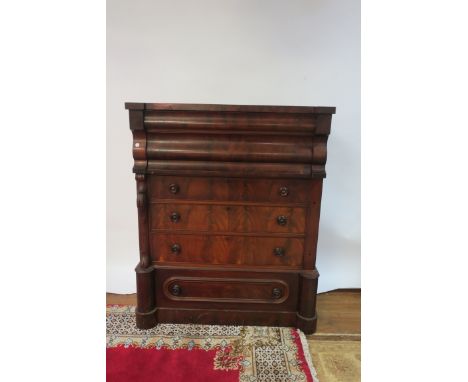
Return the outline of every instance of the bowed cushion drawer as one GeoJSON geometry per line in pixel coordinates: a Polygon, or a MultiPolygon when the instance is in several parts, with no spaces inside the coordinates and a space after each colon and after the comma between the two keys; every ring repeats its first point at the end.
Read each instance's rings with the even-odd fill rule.
{"type": "Polygon", "coordinates": [[[151,230],[190,230],[218,232],[261,232],[284,233],[304,233],[306,211],[302,207],[286,207],[235,205],[167,203],[152,203],[151,208],[151,230]]]}
{"type": "Polygon", "coordinates": [[[182,160],[236,162],[240,161],[247,162],[305,163],[314,161],[314,148],[324,143],[319,139],[300,136],[260,135],[256,136],[235,134],[228,135],[224,134],[193,134],[187,133],[181,134],[176,133],[148,133],[147,138],[147,155],[154,160],[182,160]]]}
{"type": "Polygon", "coordinates": [[[311,188],[317,187],[318,181],[314,181],[295,179],[242,179],[232,178],[164,176],[157,176],[151,175],[149,178],[151,200],[155,201],[167,199],[182,200],[196,200],[200,201],[207,200],[242,202],[302,203],[310,201],[312,196],[311,188]]]}
{"type": "Polygon", "coordinates": [[[131,125],[133,116],[136,121],[140,110],[146,110],[142,119],[134,122],[143,123],[147,132],[172,132],[180,129],[186,133],[195,132],[207,132],[224,133],[243,132],[250,133],[254,132],[272,134],[294,134],[312,136],[327,136],[330,130],[331,114],[335,112],[333,107],[265,107],[271,110],[260,110],[258,106],[211,105],[203,105],[171,104],[135,104],[127,103],[127,108],[131,110],[130,117],[131,125]],[[180,106],[183,110],[177,110],[172,107],[179,108],[180,106]],[[173,110],[165,109],[167,105],[173,110]],[[192,107],[194,110],[185,110],[192,107]]]}
{"type": "Polygon", "coordinates": [[[224,235],[178,234],[159,234],[151,233],[151,248],[152,260],[156,263],[172,263],[225,265],[272,266],[287,268],[293,267],[298,268],[303,264],[304,238],[278,237],[246,236],[233,235],[229,236],[224,235]]]}

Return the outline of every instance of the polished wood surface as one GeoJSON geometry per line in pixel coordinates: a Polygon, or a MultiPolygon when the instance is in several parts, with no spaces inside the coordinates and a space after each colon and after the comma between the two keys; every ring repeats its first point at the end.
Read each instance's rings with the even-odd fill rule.
{"type": "Polygon", "coordinates": [[[226,277],[200,276],[172,276],[165,281],[162,289],[166,298],[176,301],[186,301],[209,302],[215,303],[222,302],[225,308],[232,303],[234,308],[243,303],[279,304],[285,301],[289,296],[289,285],[280,279],[254,279],[250,274],[246,277],[242,278],[238,276],[231,278],[226,277]]]}
{"type": "Polygon", "coordinates": [[[186,133],[182,134],[168,132],[163,134],[159,133],[148,133],[148,143],[146,148],[148,156],[154,159],[167,160],[173,159],[202,161],[249,162],[291,162],[304,163],[318,161],[317,148],[325,143],[318,141],[314,141],[312,137],[294,136],[254,135],[226,134],[214,134],[206,135],[186,133]]]}
{"type": "Polygon", "coordinates": [[[304,234],[306,209],[297,207],[250,206],[244,205],[243,206],[226,204],[217,205],[200,203],[196,204],[189,204],[164,202],[151,204],[151,230],[170,229],[174,231],[183,230],[197,230],[201,232],[207,231],[212,233],[225,232],[249,232],[254,233],[263,232],[304,234]]]}
{"type": "Polygon", "coordinates": [[[223,112],[261,113],[287,113],[302,114],[331,114],[335,113],[335,107],[326,107],[318,106],[314,107],[310,106],[281,106],[259,105],[235,105],[213,104],[193,104],[171,103],[129,103],[131,102],[125,104],[126,109],[144,110],[179,111],[200,111],[223,112]]]}
{"type": "MultiPolygon", "coordinates": [[[[317,178],[321,179],[325,177],[325,165],[320,165],[297,163],[267,163],[235,162],[200,161],[178,160],[155,160],[151,159],[146,162],[144,169],[148,174],[167,175],[176,173],[180,175],[186,175],[190,176],[194,175],[210,177],[224,177],[228,173],[230,177],[247,178],[256,178],[260,177],[269,178],[287,177],[294,178],[303,178],[308,179],[313,178],[317,178]]],[[[136,171],[139,164],[136,160],[134,168],[136,171]]]]}
{"type": "Polygon", "coordinates": [[[136,315],[138,328],[149,328],[160,322],[183,322],[258,325],[295,325],[308,334],[316,329],[316,293],[319,274],[315,267],[322,187],[327,153],[327,143],[334,107],[309,107],[126,103],[133,140],[134,171],[136,175],[140,254],[140,261],[136,268],[138,301],[136,315]]]}
{"type": "Polygon", "coordinates": [[[218,270],[214,271],[174,268],[170,269],[157,269],[156,273],[157,287],[156,297],[158,301],[158,306],[179,308],[179,301],[184,301],[183,309],[215,309],[236,311],[243,310],[257,311],[261,313],[265,311],[293,311],[297,303],[298,281],[297,275],[293,273],[253,272],[218,270]],[[181,290],[175,294],[170,289],[177,284],[181,290]]]}
{"type": "Polygon", "coordinates": [[[230,201],[231,204],[237,202],[245,204],[247,202],[258,202],[263,203],[267,202],[277,204],[305,203],[311,201],[310,186],[310,182],[306,180],[288,179],[243,179],[216,177],[212,177],[208,178],[204,177],[158,176],[150,176],[149,181],[152,201],[176,200],[189,201],[212,201],[216,202],[225,201],[230,201]]]}
{"type": "Polygon", "coordinates": [[[246,265],[289,267],[302,267],[304,247],[304,240],[300,238],[282,237],[271,237],[235,235],[218,235],[184,234],[171,233],[167,234],[151,233],[151,252],[153,261],[165,263],[208,264],[219,265],[228,264],[241,266],[246,265]]]}

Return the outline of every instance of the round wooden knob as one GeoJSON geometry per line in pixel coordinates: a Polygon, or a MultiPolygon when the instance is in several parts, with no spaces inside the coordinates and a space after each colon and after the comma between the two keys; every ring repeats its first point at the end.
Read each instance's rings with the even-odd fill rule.
{"type": "Polygon", "coordinates": [[[181,248],[180,244],[179,244],[176,243],[171,246],[171,252],[175,254],[179,254],[181,252],[181,248]]]}
{"type": "Polygon", "coordinates": [[[277,217],[277,221],[278,225],[285,226],[287,224],[287,220],[288,220],[286,216],[282,215],[281,215],[277,217]]]}
{"type": "Polygon", "coordinates": [[[171,286],[170,291],[172,295],[177,296],[181,294],[182,290],[180,286],[176,284],[175,284],[171,286]]]}
{"type": "Polygon", "coordinates": [[[289,191],[288,187],[287,187],[284,186],[279,188],[279,194],[281,197],[285,197],[289,195],[289,191]]]}
{"type": "Polygon", "coordinates": [[[276,298],[277,299],[281,297],[282,296],[282,292],[280,288],[273,288],[272,293],[273,298],[276,298]]]}
{"type": "Polygon", "coordinates": [[[279,257],[283,257],[285,254],[285,249],[282,247],[275,247],[273,251],[275,255],[279,257]]]}
{"type": "Polygon", "coordinates": [[[180,218],[180,214],[177,212],[172,212],[170,216],[171,221],[175,223],[179,222],[180,218]]]}
{"type": "Polygon", "coordinates": [[[176,184],[171,184],[170,183],[169,188],[170,193],[175,194],[177,194],[179,191],[179,186],[176,184]]]}

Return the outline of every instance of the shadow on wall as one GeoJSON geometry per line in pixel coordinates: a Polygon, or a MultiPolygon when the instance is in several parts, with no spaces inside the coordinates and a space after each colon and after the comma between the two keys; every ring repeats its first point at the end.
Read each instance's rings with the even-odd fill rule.
{"type": "Polygon", "coordinates": [[[361,245],[359,237],[348,237],[337,231],[335,227],[322,221],[320,225],[319,238],[317,252],[317,268],[321,276],[319,280],[318,291],[322,292],[335,289],[338,284],[340,288],[353,288],[360,285],[360,259],[361,245]]]}

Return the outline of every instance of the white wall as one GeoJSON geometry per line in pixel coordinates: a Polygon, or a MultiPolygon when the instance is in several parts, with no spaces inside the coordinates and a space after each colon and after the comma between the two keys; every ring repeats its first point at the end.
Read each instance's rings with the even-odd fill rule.
{"type": "Polygon", "coordinates": [[[327,176],[324,185],[317,265],[320,274],[319,291],[341,288],[360,287],[360,5],[358,0],[325,0],[315,1],[279,0],[167,1],[145,0],[109,0],[107,7],[107,291],[119,293],[135,292],[134,268],[138,261],[137,221],[135,183],[132,172],[131,137],[124,102],[164,102],[336,106],[328,148],[327,176]]]}

